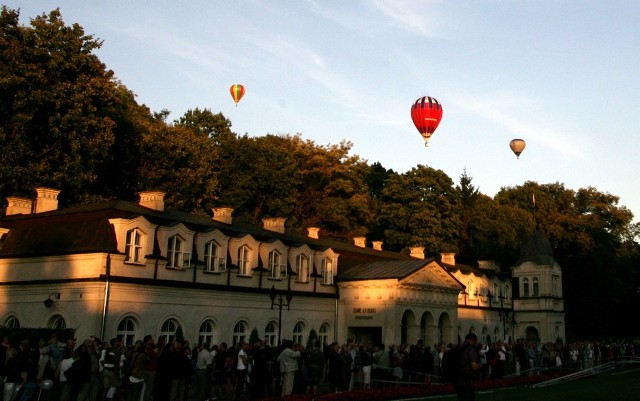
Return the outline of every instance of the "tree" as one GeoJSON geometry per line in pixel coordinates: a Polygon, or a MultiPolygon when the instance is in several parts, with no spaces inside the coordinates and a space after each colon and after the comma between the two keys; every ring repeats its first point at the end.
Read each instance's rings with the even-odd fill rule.
{"type": "Polygon", "coordinates": [[[157,121],[150,121],[148,131],[144,133],[140,152],[143,156],[140,162],[139,175],[145,189],[153,189],[164,190],[167,194],[165,200],[168,207],[199,214],[205,214],[216,202],[218,195],[217,174],[211,167],[215,165],[217,152],[213,143],[208,137],[198,134],[194,131],[186,128],[169,126],[157,121]]]}
{"type": "Polygon", "coordinates": [[[456,252],[461,228],[460,213],[461,209],[459,194],[454,189],[452,180],[442,171],[419,165],[407,173],[390,177],[382,193],[382,205],[378,223],[385,227],[385,242],[390,249],[401,249],[408,246],[424,246],[427,253],[432,255],[442,252],[456,252]]]}
{"type": "Polygon", "coordinates": [[[121,106],[123,89],[93,52],[101,46],[101,42],[86,34],[78,24],[66,27],[58,10],[33,18],[29,28],[18,24],[19,13],[4,6],[0,16],[0,146],[12,152],[2,152],[0,163],[0,195],[31,195],[35,186],[50,186],[63,190],[62,203],[72,203],[88,199],[92,196],[86,189],[95,187],[103,161],[107,159],[116,140],[114,130],[116,126],[112,113],[121,106]]]}

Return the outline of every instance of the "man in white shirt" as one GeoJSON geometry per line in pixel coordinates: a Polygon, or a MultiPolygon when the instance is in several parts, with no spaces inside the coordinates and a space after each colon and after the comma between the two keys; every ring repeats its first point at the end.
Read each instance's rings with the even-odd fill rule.
{"type": "Polygon", "coordinates": [[[213,357],[210,352],[208,343],[199,347],[199,351],[197,355],[196,366],[196,372],[198,401],[204,401],[211,398],[211,384],[213,357]]]}

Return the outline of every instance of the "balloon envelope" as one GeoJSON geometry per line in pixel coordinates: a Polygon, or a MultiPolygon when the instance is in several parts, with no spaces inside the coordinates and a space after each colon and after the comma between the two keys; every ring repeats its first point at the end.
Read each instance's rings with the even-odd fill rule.
{"type": "Polygon", "coordinates": [[[509,145],[512,151],[516,154],[517,158],[519,158],[519,156],[525,148],[526,147],[526,143],[524,140],[520,139],[514,139],[512,140],[511,140],[509,145]]]}
{"type": "Polygon", "coordinates": [[[240,101],[243,96],[245,92],[245,89],[243,85],[237,84],[235,84],[230,87],[230,92],[233,99],[236,104],[240,101]]]}
{"type": "Polygon", "coordinates": [[[411,116],[414,124],[424,139],[426,145],[429,139],[438,126],[442,118],[443,112],[442,105],[434,98],[427,96],[419,98],[415,101],[411,108],[411,116]]]}

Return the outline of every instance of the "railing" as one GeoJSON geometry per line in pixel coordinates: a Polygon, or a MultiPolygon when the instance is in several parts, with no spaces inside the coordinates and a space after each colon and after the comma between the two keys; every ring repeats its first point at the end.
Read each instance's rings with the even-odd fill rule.
{"type": "Polygon", "coordinates": [[[640,357],[624,357],[616,361],[611,361],[591,368],[564,375],[560,377],[543,382],[535,384],[531,387],[539,388],[586,377],[607,371],[615,370],[629,365],[640,364],[640,357]]]}

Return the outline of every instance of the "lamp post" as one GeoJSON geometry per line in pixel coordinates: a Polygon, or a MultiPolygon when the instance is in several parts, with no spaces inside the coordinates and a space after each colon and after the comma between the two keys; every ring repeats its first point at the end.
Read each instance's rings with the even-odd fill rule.
{"type": "Polygon", "coordinates": [[[504,306],[504,300],[507,298],[501,294],[497,297],[500,299],[500,303],[499,316],[500,320],[503,324],[503,340],[506,340],[506,324],[512,324],[512,330],[515,323],[514,317],[513,310],[505,309],[504,306]]]}
{"type": "Polygon", "coordinates": [[[288,311],[290,310],[290,306],[293,296],[290,287],[288,287],[285,294],[280,291],[279,295],[274,285],[273,285],[270,291],[271,309],[278,305],[279,312],[278,323],[278,329],[277,346],[280,346],[281,340],[282,313],[282,308],[286,306],[288,311]]]}

